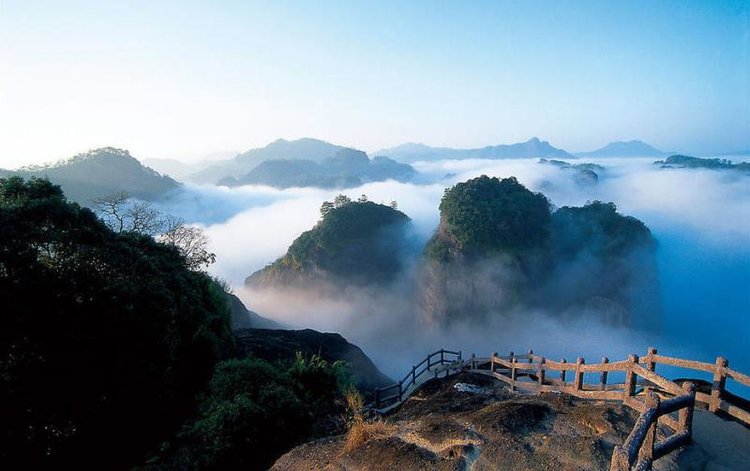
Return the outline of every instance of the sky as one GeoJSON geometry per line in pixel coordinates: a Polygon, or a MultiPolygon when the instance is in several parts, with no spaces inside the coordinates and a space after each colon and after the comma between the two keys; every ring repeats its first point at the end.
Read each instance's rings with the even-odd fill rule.
{"type": "Polygon", "coordinates": [[[411,141],[441,146],[470,147],[524,141],[535,135],[569,151],[591,150],[614,140],[641,139],[665,151],[677,150],[704,155],[750,149],[750,1],[627,2],[389,1],[262,2],[248,1],[153,1],[0,0],[0,168],[58,160],[98,146],[128,148],[135,157],[192,159],[219,151],[243,151],[282,138],[313,137],[370,151],[411,141]]]}

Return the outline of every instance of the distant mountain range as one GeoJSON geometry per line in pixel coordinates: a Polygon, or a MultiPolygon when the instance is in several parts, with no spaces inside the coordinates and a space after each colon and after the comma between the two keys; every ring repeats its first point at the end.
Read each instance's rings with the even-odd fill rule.
{"type": "Polygon", "coordinates": [[[300,187],[339,188],[350,188],[360,186],[364,183],[372,181],[382,181],[390,179],[401,181],[408,181],[417,173],[410,165],[400,163],[385,157],[376,157],[370,160],[364,152],[345,148],[337,151],[334,157],[318,162],[310,160],[267,160],[260,163],[246,175],[237,177],[228,177],[219,181],[220,185],[233,186],[252,184],[262,184],[279,188],[300,187]]]}
{"type": "Polygon", "coordinates": [[[409,143],[378,151],[374,155],[383,155],[401,162],[409,162],[454,159],[501,159],[524,158],[574,158],[574,156],[563,150],[552,146],[547,142],[535,137],[525,142],[512,144],[504,144],[484,147],[480,148],[460,149],[441,147],[432,147],[417,143],[409,143]]]}
{"type": "Polygon", "coordinates": [[[280,139],[262,148],[256,148],[240,154],[234,158],[215,163],[200,171],[185,177],[190,181],[198,183],[211,183],[232,186],[251,184],[262,184],[282,188],[294,187],[347,188],[354,187],[370,181],[381,181],[392,179],[404,181],[410,179],[416,172],[410,166],[398,163],[390,159],[377,157],[371,160],[361,151],[310,138],[305,138],[292,141],[280,139]]]}
{"type": "Polygon", "coordinates": [[[0,177],[13,176],[47,178],[53,183],[61,186],[68,199],[75,201],[83,205],[90,205],[94,199],[118,191],[123,191],[136,198],[144,200],[154,200],[160,198],[170,191],[179,188],[180,184],[171,178],[160,174],[152,169],[143,165],[129,154],[127,150],[105,147],[86,152],[50,165],[27,167],[16,170],[0,170],[0,177]]]}
{"type": "Polygon", "coordinates": [[[197,183],[216,183],[227,178],[241,178],[249,173],[262,162],[274,160],[303,160],[321,163],[327,159],[334,158],[339,151],[347,148],[316,139],[308,138],[303,138],[291,141],[279,139],[261,148],[255,148],[239,154],[231,159],[216,162],[204,169],[186,177],[190,181],[197,183]]]}
{"type": "Polygon", "coordinates": [[[595,157],[660,157],[668,154],[648,144],[638,140],[632,140],[630,141],[618,141],[610,143],[599,149],[587,152],[579,152],[575,154],[578,157],[588,158],[595,157]]]}

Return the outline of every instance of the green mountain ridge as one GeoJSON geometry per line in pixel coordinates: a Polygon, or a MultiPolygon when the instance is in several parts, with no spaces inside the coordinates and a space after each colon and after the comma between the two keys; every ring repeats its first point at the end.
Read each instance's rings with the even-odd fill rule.
{"type": "Polygon", "coordinates": [[[126,150],[108,147],[88,151],[50,165],[27,167],[16,170],[0,170],[0,176],[18,176],[26,179],[33,177],[49,179],[52,183],[60,185],[68,198],[84,205],[89,205],[97,198],[116,192],[122,191],[135,198],[143,200],[156,200],[162,198],[169,192],[180,188],[180,184],[168,176],[164,176],[150,168],[143,165],[126,150]]]}
{"type": "Polygon", "coordinates": [[[272,287],[286,287],[313,282],[331,282],[359,286],[371,284],[386,284],[394,280],[403,267],[403,258],[399,246],[405,229],[410,220],[406,215],[391,207],[367,201],[361,202],[350,201],[328,210],[314,228],[305,232],[292,243],[286,254],[268,266],[250,275],[245,281],[245,286],[253,288],[272,287]]]}

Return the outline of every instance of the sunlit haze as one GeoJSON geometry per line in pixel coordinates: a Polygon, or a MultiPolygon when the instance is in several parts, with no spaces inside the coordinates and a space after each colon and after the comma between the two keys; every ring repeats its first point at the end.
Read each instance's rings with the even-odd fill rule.
{"type": "Polygon", "coordinates": [[[471,2],[182,2],[20,1],[0,1],[0,167],[9,168],[54,160],[103,145],[125,148],[138,158],[196,159],[215,152],[248,150],[282,137],[291,139],[307,136],[370,151],[410,141],[440,146],[469,147],[524,141],[535,135],[569,151],[592,150],[614,140],[641,139],[661,149],[706,155],[750,149],[750,7],[746,1],[664,2],[471,2]]]}

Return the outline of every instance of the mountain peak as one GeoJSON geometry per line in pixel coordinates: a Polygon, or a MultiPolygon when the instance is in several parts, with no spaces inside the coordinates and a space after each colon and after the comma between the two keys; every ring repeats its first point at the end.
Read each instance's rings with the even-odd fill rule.
{"type": "Polygon", "coordinates": [[[577,153],[576,155],[582,157],[657,157],[665,155],[665,153],[640,140],[630,140],[628,141],[614,141],[599,149],[593,151],[577,153]]]}

